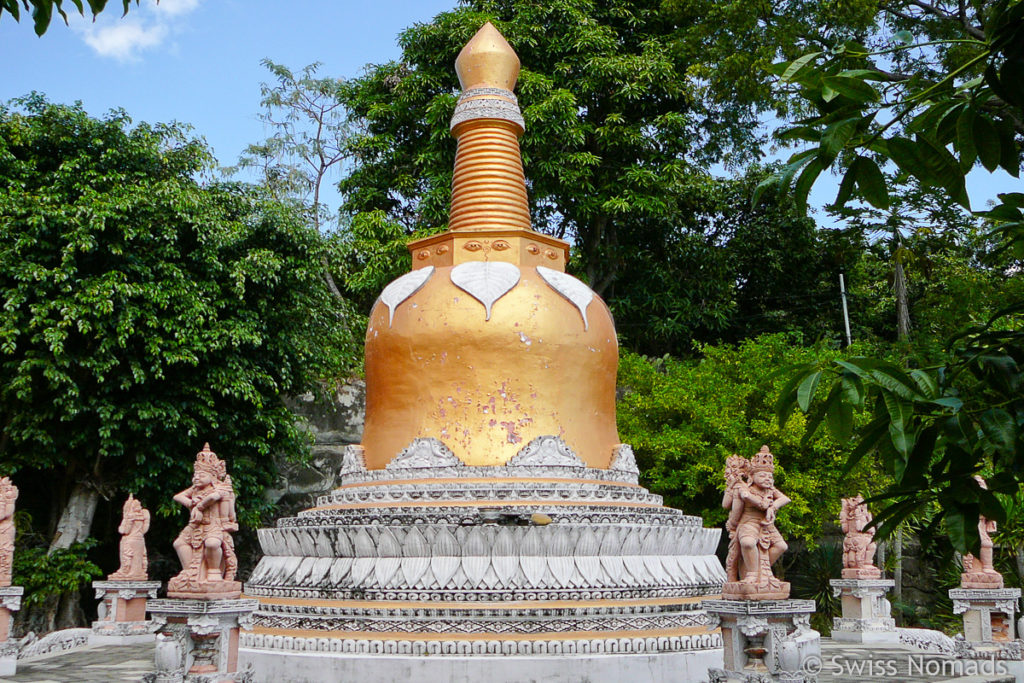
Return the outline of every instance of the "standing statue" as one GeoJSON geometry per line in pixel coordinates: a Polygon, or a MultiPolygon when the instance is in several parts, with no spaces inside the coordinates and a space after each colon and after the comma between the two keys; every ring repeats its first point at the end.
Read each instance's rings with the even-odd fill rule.
{"type": "Polygon", "coordinates": [[[730,511],[726,526],[730,537],[729,549],[726,564],[727,580],[723,587],[723,599],[780,600],[788,598],[790,585],[773,576],[771,567],[788,547],[774,523],[777,511],[791,501],[774,486],[774,458],[767,446],[763,446],[749,461],[741,456],[732,456],[726,461],[726,488],[722,505],[730,511]]]}
{"type": "Polygon", "coordinates": [[[859,493],[856,497],[842,498],[841,528],[845,535],[843,543],[843,564],[842,577],[853,579],[881,579],[881,570],[874,565],[874,557],[877,545],[874,541],[875,528],[868,526],[873,518],[859,493]]]}
{"type": "Polygon", "coordinates": [[[144,536],[150,528],[150,514],[134,496],[130,494],[123,507],[123,516],[122,521],[118,528],[121,538],[119,547],[120,557],[120,566],[118,570],[108,576],[108,580],[115,581],[147,581],[148,560],[144,536]]]}
{"type": "Polygon", "coordinates": [[[184,569],[168,583],[168,597],[238,598],[241,591],[241,583],[234,580],[237,564],[231,533],[238,530],[235,508],[235,496],[231,480],[226,471],[226,464],[211,451],[208,442],[197,455],[194,467],[193,485],[174,496],[174,500],[190,510],[190,521],[173,544],[184,569]]]}
{"type": "Polygon", "coordinates": [[[14,519],[15,503],[18,497],[18,489],[13,484],[8,477],[2,477],[0,481],[0,587],[10,586],[12,579],[13,558],[15,539],[15,523],[14,519]]]}
{"type": "MultiPolygon", "coordinates": [[[[963,556],[963,564],[964,572],[961,576],[961,588],[1003,588],[1004,582],[1002,575],[994,568],[993,561],[994,544],[991,538],[991,534],[997,531],[997,522],[980,515],[978,527],[980,542],[980,550],[978,558],[969,553],[963,556]]],[[[981,476],[974,476],[976,481],[982,489],[987,489],[987,484],[981,476]]]]}

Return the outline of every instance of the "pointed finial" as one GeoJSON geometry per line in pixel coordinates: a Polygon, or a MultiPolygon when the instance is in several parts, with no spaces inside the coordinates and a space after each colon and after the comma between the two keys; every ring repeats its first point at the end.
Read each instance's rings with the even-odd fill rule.
{"type": "Polygon", "coordinates": [[[476,88],[497,88],[513,91],[520,69],[520,61],[513,49],[492,23],[486,22],[458,54],[455,64],[460,83],[464,91],[476,88]]]}

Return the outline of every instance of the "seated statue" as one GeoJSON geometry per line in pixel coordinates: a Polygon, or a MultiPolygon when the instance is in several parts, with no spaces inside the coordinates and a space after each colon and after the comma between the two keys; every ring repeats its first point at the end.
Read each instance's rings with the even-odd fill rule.
{"type": "Polygon", "coordinates": [[[236,598],[240,596],[241,583],[234,580],[237,564],[231,533],[239,530],[235,513],[235,496],[230,477],[226,472],[226,465],[205,444],[203,450],[197,454],[192,486],[174,496],[174,500],[190,510],[189,523],[174,542],[174,547],[184,569],[168,583],[168,596],[174,598],[204,597],[209,598],[236,598]]]}
{"type": "Polygon", "coordinates": [[[120,558],[120,566],[118,570],[108,576],[108,580],[145,581],[148,577],[148,560],[144,536],[150,526],[150,514],[133,495],[129,495],[123,507],[123,516],[122,521],[118,528],[118,532],[122,535],[119,546],[120,558]]]}
{"type": "Polygon", "coordinates": [[[842,499],[841,528],[845,535],[843,543],[843,564],[842,577],[853,579],[877,579],[881,577],[881,570],[873,564],[877,545],[874,541],[875,527],[868,527],[873,518],[859,493],[856,497],[842,499]]]}
{"type": "Polygon", "coordinates": [[[766,445],[749,460],[740,456],[729,457],[726,467],[726,488],[722,505],[730,511],[726,526],[729,533],[730,541],[726,564],[727,580],[723,587],[723,599],[768,600],[780,600],[788,598],[790,585],[775,578],[771,568],[788,547],[774,523],[777,511],[791,501],[774,486],[774,458],[766,445]]]}

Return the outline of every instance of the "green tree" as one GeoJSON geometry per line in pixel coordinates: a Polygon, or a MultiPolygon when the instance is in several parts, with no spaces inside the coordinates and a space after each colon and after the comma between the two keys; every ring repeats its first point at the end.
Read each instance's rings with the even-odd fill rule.
{"type": "Polygon", "coordinates": [[[204,184],[199,180],[214,167],[208,149],[178,125],[134,125],[122,111],[94,120],[78,106],[61,106],[32,95],[0,108],[0,426],[0,460],[3,472],[29,487],[45,480],[35,517],[49,530],[50,552],[87,539],[99,498],[119,500],[131,490],[164,516],[176,511],[169,495],[187,486],[193,453],[207,440],[227,459],[239,496],[240,517],[246,525],[256,524],[268,505],[259,495],[274,477],[273,456],[300,457],[308,444],[281,398],[317,388],[317,379],[337,377],[356,354],[339,306],[319,276],[324,242],[291,207],[269,199],[260,189],[239,184],[204,184]]]}
{"type": "Polygon", "coordinates": [[[616,406],[621,439],[633,445],[645,484],[666,498],[666,504],[704,517],[706,525],[723,524],[727,513],[721,506],[725,458],[735,453],[750,456],[767,443],[777,457],[777,484],[794,501],[779,513],[780,524],[785,534],[813,543],[835,526],[841,501],[833,492],[842,487],[877,493],[883,491],[885,478],[867,462],[844,479],[841,472],[845,454],[841,444],[828,436],[806,434],[807,422],[800,416],[781,427],[773,420],[771,408],[786,381],[777,372],[778,368],[795,362],[830,361],[846,355],[825,345],[806,347],[791,335],[775,334],[746,339],[738,344],[701,345],[701,357],[693,359],[649,359],[627,352],[622,355],[619,373],[620,398],[616,406]]]}
{"type": "Polygon", "coordinates": [[[407,234],[437,231],[446,225],[455,147],[447,129],[459,89],[453,65],[457,53],[486,20],[494,22],[518,52],[523,65],[517,90],[527,129],[521,141],[535,228],[575,242],[581,272],[596,291],[603,294],[620,277],[638,233],[685,224],[707,179],[701,173],[730,144],[751,144],[754,121],[739,107],[711,110],[705,104],[688,71],[697,57],[676,48],[675,25],[655,0],[620,0],[597,4],[584,0],[557,0],[543,4],[521,0],[474,0],[401,34],[402,59],[371,67],[365,75],[346,83],[341,96],[360,127],[351,144],[354,168],[339,184],[344,197],[343,210],[356,221],[369,214],[394,224],[407,234]]]}
{"type": "MultiPolygon", "coordinates": [[[[0,0],[0,20],[6,12],[13,17],[15,21],[20,21],[21,6],[27,11],[31,9],[34,28],[37,35],[42,36],[48,28],[55,10],[67,24],[67,15],[64,9],[66,0],[0,0]]],[[[85,7],[87,4],[93,17],[97,16],[108,4],[109,0],[67,0],[81,16],[85,16],[85,7]]],[[[133,0],[121,0],[123,14],[127,14],[133,0]]],[[[134,1],[138,6],[139,0],[134,1]]]]}
{"type": "MultiPolygon", "coordinates": [[[[969,208],[964,175],[978,163],[991,172],[1000,167],[1017,177],[1024,148],[1024,99],[1019,88],[1024,68],[1024,1],[997,0],[961,6],[915,2],[887,43],[872,48],[847,42],[826,53],[810,53],[774,69],[815,109],[815,114],[782,133],[782,137],[810,141],[812,146],[794,155],[777,181],[787,186],[793,179],[796,202],[803,202],[811,185],[824,169],[839,165],[846,168],[836,205],[858,198],[882,210],[891,205],[891,191],[879,163],[893,162],[900,175],[943,190],[951,200],[969,208]]],[[[1024,336],[1020,323],[1024,300],[1017,299],[986,322],[951,340],[952,361],[929,367],[909,367],[868,358],[801,367],[792,377],[778,404],[779,419],[784,422],[796,405],[813,414],[812,423],[827,422],[838,435],[849,438],[851,406],[870,406],[875,419],[861,430],[849,463],[876,452],[895,479],[886,496],[893,502],[876,516],[884,533],[925,506],[937,503],[941,509],[933,523],[943,521],[956,547],[962,551],[978,549],[977,518],[980,512],[999,521],[1006,517],[1000,494],[1015,495],[1021,486],[1024,457],[1024,336]],[[981,471],[990,474],[988,490],[980,488],[971,476],[981,471]],[[825,398],[814,402],[820,385],[825,398]]],[[[1024,193],[1006,193],[985,215],[1017,259],[1024,255],[1024,193]]],[[[1019,277],[1019,263],[1005,272],[1006,277],[1019,277]]]]}
{"type": "MultiPolygon", "coordinates": [[[[309,64],[298,73],[265,58],[261,63],[276,77],[276,84],[261,84],[263,110],[258,116],[274,133],[262,143],[249,145],[243,152],[236,167],[226,169],[230,174],[242,169],[258,169],[260,182],[278,201],[293,201],[303,208],[319,233],[330,232],[337,217],[334,211],[322,202],[322,191],[329,174],[340,166],[347,157],[347,141],[350,136],[348,114],[338,97],[343,81],[331,78],[316,78],[320,63],[309,64]]],[[[333,294],[340,299],[342,294],[335,283],[326,253],[322,261],[324,277],[333,294]]]]}
{"type": "Polygon", "coordinates": [[[754,207],[749,201],[753,191],[768,170],[752,166],[744,175],[731,179],[708,179],[704,184],[691,186],[701,194],[690,202],[696,210],[676,223],[653,222],[636,227],[629,243],[620,245],[624,262],[619,277],[605,293],[615,316],[617,329],[631,349],[650,355],[687,353],[694,342],[733,341],[772,332],[816,329],[818,335],[837,337],[841,327],[837,274],[848,256],[842,235],[818,231],[813,220],[795,209],[785,193],[775,193],[754,207]]]}

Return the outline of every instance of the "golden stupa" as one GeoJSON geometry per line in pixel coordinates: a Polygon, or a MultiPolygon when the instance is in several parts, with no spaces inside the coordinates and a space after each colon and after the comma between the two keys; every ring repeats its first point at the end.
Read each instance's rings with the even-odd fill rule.
{"type": "Polygon", "coordinates": [[[461,100],[450,130],[458,140],[448,232],[410,243],[414,271],[385,290],[370,316],[366,344],[367,414],[363,441],[367,468],[382,468],[416,437],[442,440],[467,466],[504,465],[537,435],[558,435],[589,467],[608,468],[618,441],[614,408],[618,348],[613,322],[605,303],[578,280],[564,274],[569,244],[531,230],[527,194],[518,141],[525,129],[512,90],[519,72],[519,60],[501,34],[488,22],[461,51],[455,64],[464,92],[481,94],[461,100]]]}
{"type": "Polygon", "coordinates": [[[244,589],[260,601],[251,626],[242,633],[240,655],[267,681],[413,680],[511,682],[549,680],[592,682],[701,680],[722,658],[722,638],[700,605],[703,598],[720,594],[725,572],[714,554],[721,530],[704,528],[701,519],[664,506],[661,498],[640,486],[632,447],[619,443],[615,422],[616,334],[608,308],[584,283],[565,273],[569,244],[532,230],[518,140],[525,126],[513,92],[520,62],[506,40],[488,22],[464,48],[455,63],[463,89],[450,126],[457,146],[449,232],[410,243],[412,270],[386,286],[371,312],[366,339],[367,412],[362,444],[346,447],[337,489],[319,497],[315,506],[258,531],[263,556],[244,589]]]}

